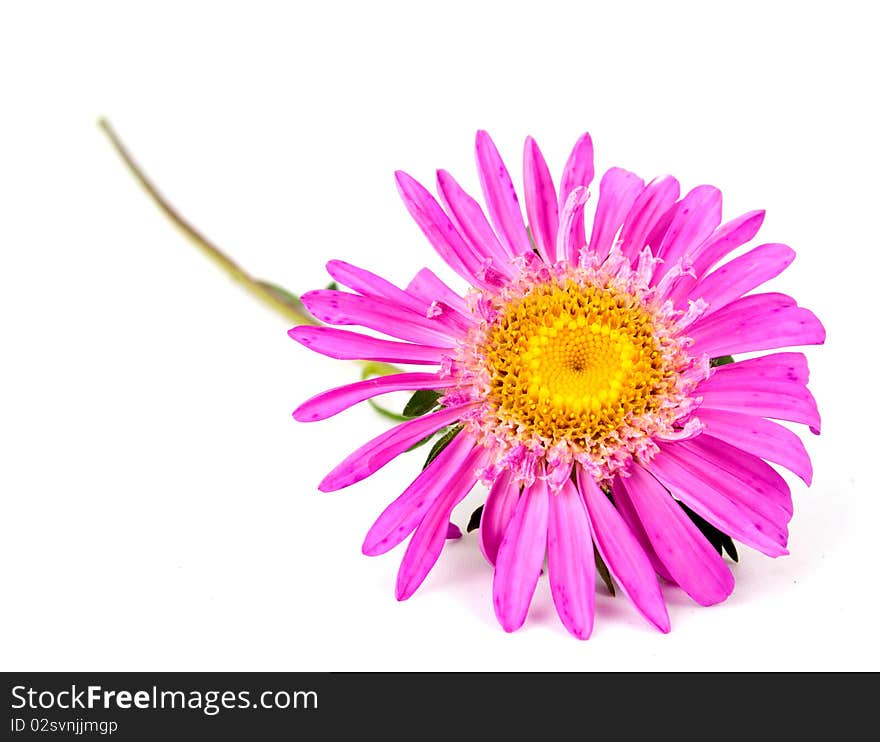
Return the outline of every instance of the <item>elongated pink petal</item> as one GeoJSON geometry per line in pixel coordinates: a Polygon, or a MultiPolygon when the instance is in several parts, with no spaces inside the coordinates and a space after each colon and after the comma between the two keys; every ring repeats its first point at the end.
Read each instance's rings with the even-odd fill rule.
{"type": "Polygon", "coordinates": [[[395,175],[398,189],[408,211],[439,255],[453,270],[472,284],[479,285],[484,284],[478,277],[481,266],[442,208],[425,188],[410,176],[402,171],[397,171],[395,175]]]}
{"type": "Polygon", "coordinates": [[[581,248],[586,246],[581,238],[583,233],[583,213],[584,205],[589,196],[589,191],[582,187],[577,187],[571,191],[562,210],[557,236],[556,253],[573,264],[577,264],[581,248]]]}
{"type": "Polygon", "coordinates": [[[531,244],[526,230],[516,192],[509,174],[493,142],[486,131],[477,131],[475,150],[480,182],[490,218],[497,234],[510,256],[514,256],[531,252],[531,244]]]}
{"type": "Polygon", "coordinates": [[[475,443],[472,437],[460,432],[416,478],[397,499],[388,505],[369,530],[362,546],[362,552],[369,557],[385,553],[406,539],[423,519],[427,511],[433,504],[451,485],[459,473],[464,462],[473,450],[475,443]]]}
{"type": "Polygon", "coordinates": [[[648,236],[661,218],[672,206],[679,197],[680,189],[678,181],[670,176],[663,176],[655,179],[648,184],[635,200],[630,211],[626,216],[620,233],[621,250],[631,261],[635,260],[648,241],[648,236]]]}
{"type": "Polygon", "coordinates": [[[496,615],[503,629],[508,632],[516,631],[524,622],[542,567],[546,550],[549,507],[549,492],[545,481],[539,477],[532,486],[524,490],[517,504],[513,517],[508,525],[498,552],[493,584],[493,602],[496,615]]]}
{"type": "Polygon", "coordinates": [[[813,395],[804,387],[797,395],[782,394],[771,390],[708,391],[703,394],[703,402],[698,413],[701,417],[704,410],[720,410],[730,412],[738,412],[760,417],[765,417],[799,423],[808,425],[811,431],[817,434],[821,431],[821,420],[813,395]]]}
{"type": "MultiPolygon", "coordinates": [[[[593,141],[588,134],[583,134],[575,143],[562,171],[562,177],[559,182],[559,211],[561,212],[572,191],[576,188],[589,188],[595,174],[593,163],[593,141]]],[[[573,239],[580,245],[585,245],[587,240],[584,228],[583,217],[573,225],[573,239]]]]}
{"type": "Polygon", "coordinates": [[[612,246],[619,230],[638,196],[644,188],[644,181],[635,174],[620,168],[610,168],[602,177],[599,188],[599,198],[588,248],[602,258],[606,257],[612,246]]]}
{"type": "Polygon", "coordinates": [[[442,302],[463,316],[469,318],[471,314],[463,298],[449,287],[429,269],[423,268],[413,277],[405,291],[429,305],[435,301],[442,302]]]}
{"type": "Polygon", "coordinates": [[[761,459],[713,437],[700,435],[692,439],[671,444],[661,444],[661,449],[695,469],[704,472],[708,481],[723,481],[727,487],[735,479],[736,489],[730,488],[730,499],[741,507],[752,511],[777,527],[781,533],[785,533],[793,512],[790,488],[778,472],[761,459]]]}
{"type": "Polygon", "coordinates": [[[327,272],[339,283],[367,297],[377,297],[391,301],[408,310],[424,315],[428,305],[385,279],[371,272],[340,260],[331,260],[326,265],[327,272]]]}
{"type": "Polygon", "coordinates": [[[811,311],[796,305],[792,298],[776,293],[764,293],[746,296],[732,302],[705,319],[701,318],[688,328],[687,333],[695,341],[690,352],[696,355],[704,353],[712,357],[755,351],[810,344],[822,344],[825,339],[825,330],[821,323],[811,311]]]}
{"type": "Polygon", "coordinates": [[[358,333],[327,327],[301,326],[288,330],[288,336],[314,351],[333,358],[345,360],[368,360],[395,363],[404,363],[420,365],[431,365],[441,363],[442,357],[450,352],[449,348],[422,345],[384,340],[363,335],[358,333]]]}
{"type": "Polygon", "coordinates": [[[766,211],[758,210],[745,213],[721,226],[692,253],[692,266],[698,280],[716,264],[732,251],[754,238],[762,225],[766,211]]]}
{"type": "Polygon", "coordinates": [[[680,500],[714,526],[735,539],[770,556],[778,556],[787,554],[785,534],[765,519],[739,506],[732,498],[736,496],[735,488],[740,485],[732,477],[722,481],[716,478],[710,483],[705,480],[698,461],[693,467],[689,458],[670,455],[669,450],[662,450],[645,466],[658,479],[680,500]]]}
{"type": "Polygon", "coordinates": [[[795,385],[799,387],[807,385],[809,378],[809,370],[807,358],[803,353],[790,351],[769,354],[720,366],[714,369],[710,378],[700,384],[700,389],[749,389],[757,385],[763,388],[795,385]]]}
{"type": "Polygon", "coordinates": [[[557,258],[556,245],[556,236],[559,225],[559,210],[556,191],[551,175],[538,145],[532,137],[527,137],[525,141],[523,163],[526,211],[532,236],[539,252],[546,262],[550,264],[555,263],[557,258]]]}
{"type": "Polygon", "coordinates": [[[378,395],[399,391],[413,391],[421,389],[441,389],[454,385],[455,380],[450,377],[443,377],[430,373],[401,373],[374,378],[334,388],[321,393],[302,403],[293,413],[293,417],[299,422],[311,422],[326,419],[360,402],[378,395]]]}
{"type": "Polygon", "coordinates": [[[481,549],[487,560],[494,565],[496,562],[498,550],[507,527],[513,515],[520,496],[520,487],[512,482],[510,469],[504,469],[494,482],[488,494],[480,520],[480,527],[479,532],[481,549]]]}
{"type": "Polygon", "coordinates": [[[437,560],[446,540],[450,515],[455,506],[467,495],[476,482],[476,469],[485,458],[486,452],[482,446],[475,447],[462,465],[455,479],[429,509],[410,540],[399,569],[396,587],[396,596],[398,600],[406,600],[418,589],[437,560]]]}
{"type": "Polygon", "coordinates": [[[437,186],[440,199],[462,236],[469,242],[473,251],[482,257],[491,259],[496,269],[510,275],[508,266],[509,256],[499,241],[478,203],[464,191],[454,178],[446,170],[437,170],[437,186]]]}
{"type": "Polygon", "coordinates": [[[759,417],[768,417],[806,424],[817,434],[821,428],[821,421],[815,400],[806,387],[809,376],[806,358],[802,353],[789,352],[772,354],[725,365],[715,369],[712,376],[698,386],[695,393],[701,397],[700,418],[705,409],[739,412],[759,417]]]}
{"type": "Polygon", "coordinates": [[[596,545],[603,560],[625,594],[641,614],[661,631],[667,633],[670,629],[669,615],[651,562],[618,511],[589,475],[577,467],[578,485],[586,505],[596,545]]]}
{"type": "Polygon", "coordinates": [[[812,480],[812,465],[803,443],[795,433],[777,423],[749,414],[700,407],[698,415],[705,428],[703,434],[722,440],[744,451],[787,468],[798,476],[809,486],[812,480]]]}
{"type": "Polygon", "coordinates": [[[718,227],[713,234],[693,250],[690,256],[692,274],[686,273],[678,277],[666,295],[678,307],[682,307],[686,304],[685,300],[696,283],[715,265],[732,251],[751,240],[757,233],[764,219],[765,211],[751,211],[718,227]]]}
{"type": "Polygon", "coordinates": [[[679,260],[689,255],[712,234],[721,221],[722,194],[716,187],[704,185],[692,189],[678,204],[670,223],[655,253],[665,262],[658,265],[651,283],[656,285],[665,274],[679,260]]]}
{"type": "Polygon", "coordinates": [[[594,153],[592,141],[589,133],[584,133],[575,144],[564,167],[560,183],[558,206],[561,210],[572,190],[579,186],[588,188],[594,179],[594,153]]]}
{"type": "Polygon", "coordinates": [[[301,300],[312,315],[325,322],[335,325],[359,325],[403,340],[431,345],[453,346],[455,337],[459,334],[451,331],[448,327],[386,300],[376,297],[368,297],[335,290],[314,290],[302,295],[301,300]]]}
{"type": "Polygon", "coordinates": [[[397,425],[364,445],[351,454],[325,477],[317,488],[324,492],[336,491],[361,480],[373,473],[397,456],[428,435],[451,423],[458,421],[464,411],[473,405],[464,405],[447,408],[397,425]]]}
{"type": "Polygon", "coordinates": [[[631,467],[629,478],[618,480],[629,497],[657,553],[677,582],[688,595],[701,605],[711,605],[724,601],[734,588],[734,579],[726,563],[660,483],[639,465],[631,467]]]}
{"type": "Polygon", "coordinates": [[[641,522],[628,497],[624,496],[618,496],[619,485],[616,481],[612,483],[612,492],[614,496],[614,504],[617,511],[647,556],[656,574],[668,582],[675,584],[674,579],[655,552],[641,522]]]}
{"type": "Polygon", "coordinates": [[[461,539],[463,534],[461,530],[455,523],[449,522],[447,528],[446,540],[456,540],[461,539]]]}
{"type": "MultiPolygon", "coordinates": [[[[398,307],[414,312],[422,317],[430,316],[434,323],[457,336],[462,328],[470,324],[466,317],[467,309],[462,299],[448,288],[427,269],[421,271],[433,277],[434,283],[424,295],[417,291],[402,290],[378,275],[339,260],[332,260],[327,263],[327,270],[335,280],[366,297],[386,300],[398,307]],[[455,312],[449,311],[435,312],[438,305],[455,312]],[[438,289],[437,285],[442,286],[442,290],[438,289]]],[[[427,281],[419,281],[420,285],[427,281]]]]}
{"type": "Polygon", "coordinates": [[[759,246],[720,267],[698,282],[690,292],[689,297],[693,299],[702,298],[709,306],[702,315],[702,319],[712,314],[736,299],[781,273],[795,259],[795,252],[788,246],[776,242],[759,246]]]}
{"type": "Polygon", "coordinates": [[[570,478],[557,494],[550,494],[547,537],[548,570],[552,596],[559,617],[566,629],[577,638],[586,640],[591,634],[594,620],[595,580],[596,571],[590,525],[583,501],[570,478]]]}

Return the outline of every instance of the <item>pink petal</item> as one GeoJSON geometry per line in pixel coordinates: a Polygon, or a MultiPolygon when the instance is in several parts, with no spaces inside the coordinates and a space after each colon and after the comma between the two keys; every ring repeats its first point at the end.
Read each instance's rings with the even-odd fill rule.
{"type": "Polygon", "coordinates": [[[634,261],[647,243],[649,234],[661,218],[672,206],[678,198],[680,191],[678,180],[670,176],[664,176],[651,181],[637,197],[625,219],[620,236],[622,253],[634,261]]]}
{"type": "MultiPolygon", "coordinates": [[[[576,142],[565,165],[560,182],[560,189],[558,199],[558,210],[562,210],[571,192],[578,187],[588,188],[594,177],[594,156],[592,140],[589,133],[585,133],[576,142]]],[[[575,241],[582,245],[587,243],[582,222],[575,236],[575,241]]]]}
{"type": "Polygon", "coordinates": [[[591,236],[589,242],[589,249],[601,258],[607,256],[620,229],[637,198],[644,188],[644,181],[633,173],[619,168],[611,168],[602,177],[599,188],[599,196],[591,236]]]}
{"type": "Polygon", "coordinates": [[[593,628],[596,571],[590,525],[583,500],[569,478],[557,494],[550,494],[547,536],[547,553],[549,578],[553,600],[562,623],[571,634],[580,639],[588,639],[593,628]]]}
{"type": "Polygon", "coordinates": [[[387,552],[407,538],[423,519],[427,511],[441,495],[451,486],[474,447],[475,442],[469,435],[462,433],[453,438],[429,466],[425,468],[398,498],[388,505],[369,530],[362,546],[362,552],[368,556],[376,556],[387,552]]]}
{"type": "Polygon", "coordinates": [[[524,491],[518,502],[513,516],[507,528],[498,552],[493,584],[493,601],[496,615],[504,631],[511,632],[521,627],[524,622],[542,567],[546,550],[549,507],[549,492],[545,481],[539,477],[532,486],[524,491]]]}
{"type": "Polygon", "coordinates": [[[293,413],[293,417],[300,422],[310,422],[326,419],[360,402],[378,395],[399,391],[412,391],[422,389],[441,389],[451,386],[456,382],[450,377],[443,377],[430,373],[401,373],[374,378],[334,388],[316,395],[300,405],[293,413]]]}
{"type": "Polygon", "coordinates": [[[406,292],[424,302],[427,307],[434,301],[438,301],[447,305],[465,317],[470,317],[471,313],[462,297],[451,289],[429,269],[423,268],[415,276],[406,287],[406,292]]]}
{"type": "Polygon", "coordinates": [[[520,496],[520,486],[512,483],[510,469],[504,469],[494,482],[488,494],[480,520],[480,546],[485,557],[492,565],[496,563],[498,550],[507,527],[512,517],[520,496]]]}
{"type": "Polygon", "coordinates": [[[735,363],[722,365],[714,369],[711,377],[700,385],[700,389],[713,389],[750,388],[756,384],[763,386],[780,384],[785,385],[805,386],[809,380],[809,369],[806,356],[800,352],[779,352],[739,361],[735,363]]]}
{"type": "Polygon", "coordinates": [[[647,465],[648,470],[668,488],[680,500],[714,526],[735,539],[770,556],[779,556],[788,553],[785,547],[786,537],[784,533],[764,518],[742,508],[735,502],[737,483],[733,478],[722,479],[714,476],[711,483],[706,481],[704,467],[685,455],[684,460],[679,456],[670,455],[671,446],[654,456],[647,465]]]}
{"type": "Polygon", "coordinates": [[[761,245],[725,264],[699,281],[689,294],[690,299],[702,298],[709,305],[702,318],[712,314],[736,299],[781,273],[795,259],[795,252],[788,246],[776,243],[761,245]]]}
{"type": "Polygon", "coordinates": [[[617,480],[628,495],[658,555],[682,589],[699,604],[706,606],[722,602],[734,589],[734,579],[724,560],[709,543],[683,510],[656,479],[637,465],[631,468],[629,478],[617,480]]]}
{"type": "Polygon", "coordinates": [[[755,416],[781,419],[808,425],[815,434],[821,430],[821,421],[815,400],[805,385],[808,379],[807,359],[800,353],[777,353],[729,364],[715,369],[712,377],[698,386],[695,393],[702,397],[699,417],[705,409],[744,413],[755,416]]]}
{"type": "Polygon", "coordinates": [[[583,233],[583,213],[584,205],[589,196],[589,191],[582,187],[576,187],[569,195],[562,210],[555,253],[573,264],[577,264],[581,248],[585,247],[585,243],[581,240],[583,233]]]}
{"type": "Polygon", "coordinates": [[[457,540],[462,538],[462,533],[460,528],[453,522],[448,523],[446,538],[448,540],[457,540]]]}
{"type": "Polygon", "coordinates": [[[532,250],[513,183],[505,166],[493,142],[486,131],[477,131],[475,148],[479,176],[484,197],[490,218],[503,245],[511,256],[528,253],[532,250]]]}
{"type": "Polygon", "coordinates": [[[732,251],[749,241],[756,235],[764,219],[765,211],[753,211],[745,214],[721,226],[707,239],[693,250],[691,257],[693,276],[686,274],[678,278],[668,295],[676,306],[681,306],[692,288],[711,268],[732,251]]]}
{"type": "Polygon", "coordinates": [[[325,477],[317,488],[324,492],[336,491],[366,478],[397,456],[428,435],[451,423],[458,421],[465,410],[474,405],[462,405],[444,409],[397,425],[364,445],[351,454],[325,477]]]}
{"type": "Polygon", "coordinates": [[[432,505],[417,528],[408,545],[399,569],[396,587],[396,596],[398,600],[406,600],[416,591],[436,562],[446,540],[450,515],[455,506],[463,499],[473,487],[476,481],[476,470],[481,460],[485,459],[486,450],[479,446],[472,450],[470,455],[462,465],[455,480],[432,505]]]}
{"type": "Polygon", "coordinates": [[[335,325],[359,325],[403,340],[431,345],[454,346],[454,339],[458,334],[430,319],[386,300],[333,290],[314,290],[302,295],[301,300],[312,315],[324,322],[335,325]]]}
{"type": "Polygon", "coordinates": [[[712,436],[700,435],[692,439],[671,444],[661,444],[661,448],[697,469],[706,472],[707,478],[714,477],[727,483],[731,478],[740,483],[731,499],[740,506],[753,511],[784,532],[793,512],[790,488],[782,477],[768,463],[712,436]]]}
{"type": "Polygon", "coordinates": [[[386,299],[406,309],[424,315],[428,305],[404,291],[380,276],[340,260],[331,260],[326,265],[327,272],[339,283],[365,296],[386,299]]]}
{"type": "Polygon", "coordinates": [[[670,631],[670,621],[655,572],[649,559],[618,511],[589,475],[578,466],[578,484],[586,505],[596,545],[603,560],[625,594],[644,617],[664,633],[670,631]]]}
{"type": "Polygon", "coordinates": [[[812,468],[810,459],[799,436],[781,425],[754,415],[700,407],[698,417],[705,427],[703,434],[722,440],[744,451],[787,468],[801,478],[808,486],[812,482],[812,468]]]}
{"type": "Polygon", "coordinates": [[[759,210],[746,213],[721,226],[701,245],[694,252],[692,256],[693,270],[699,279],[716,264],[733,250],[750,241],[758,232],[763,222],[765,215],[765,211],[759,210]]]}
{"type": "Polygon", "coordinates": [[[675,584],[674,579],[656,554],[637,514],[627,496],[618,494],[621,487],[615,480],[612,484],[613,502],[617,511],[648,558],[656,574],[668,582],[675,584]]]}
{"type": "Polygon", "coordinates": [[[461,234],[470,244],[473,251],[478,255],[492,259],[494,265],[497,269],[509,274],[509,257],[486,218],[480,205],[464,191],[451,175],[446,170],[438,170],[437,175],[438,196],[461,234]]]}
{"type": "Polygon", "coordinates": [[[448,355],[449,348],[422,345],[383,340],[336,328],[304,326],[300,325],[288,331],[288,336],[314,351],[333,358],[345,360],[365,360],[422,365],[440,364],[444,355],[448,355]]]}
{"type": "Polygon", "coordinates": [[[717,188],[705,185],[692,189],[677,206],[670,223],[656,251],[656,255],[664,261],[656,269],[652,283],[656,285],[669,269],[679,260],[691,253],[712,234],[721,221],[722,194],[717,188]]]}
{"type": "Polygon", "coordinates": [[[695,341],[690,351],[694,355],[705,353],[711,357],[808,344],[822,344],[825,339],[825,331],[820,321],[809,310],[796,306],[794,299],[774,292],[746,296],[732,302],[708,317],[698,319],[686,332],[695,341]]]}
{"type": "Polygon", "coordinates": [[[552,264],[556,262],[556,236],[559,225],[557,195],[551,175],[538,145],[532,137],[526,137],[524,149],[524,187],[527,217],[533,238],[539,252],[547,263],[552,264]]]}
{"type": "Polygon", "coordinates": [[[453,270],[472,284],[484,285],[477,277],[482,265],[477,259],[440,206],[427,190],[410,176],[398,170],[395,174],[398,189],[408,211],[439,255],[453,270]]]}

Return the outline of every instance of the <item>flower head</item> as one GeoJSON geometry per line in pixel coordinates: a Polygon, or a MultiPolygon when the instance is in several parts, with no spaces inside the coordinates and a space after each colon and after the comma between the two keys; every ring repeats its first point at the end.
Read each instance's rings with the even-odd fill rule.
{"type": "Polygon", "coordinates": [[[802,423],[818,434],[820,417],[807,386],[807,362],[801,352],[774,353],[729,363],[731,355],[823,342],[826,333],[814,315],[781,293],[749,293],[789,266],[795,253],[782,244],[761,244],[716,268],[719,262],[757,235],[764,212],[751,212],[721,225],[721,193],[712,186],[698,186],[681,198],[676,179],[664,176],[648,183],[626,170],[611,167],[601,179],[595,217],[588,237],[583,213],[594,172],[590,135],[579,138],[564,168],[558,194],[537,144],[528,137],[524,153],[526,226],[511,178],[488,134],[477,133],[477,164],[488,216],[445,170],[437,173],[438,202],[413,178],[399,171],[396,182],[408,210],[437,252],[472,287],[462,296],[424,268],[404,290],[367,271],[336,260],[327,265],[331,276],[354,292],[313,291],[302,298],[315,317],[334,325],[359,325],[397,339],[387,340],[329,327],[296,327],[289,334],[307,347],[333,357],[430,366],[432,371],[398,373],[333,389],[306,401],[293,415],[302,422],[323,419],[370,397],[393,391],[430,389],[439,392],[437,410],[400,424],[352,453],[319,484],[323,491],[337,490],[363,479],[425,437],[443,430],[445,447],[376,521],[362,545],[365,555],[382,554],[412,535],[398,574],[397,598],[407,599],[423,581],[449,538],[459,533],[448,521],[454,508],[480,480],[490,487],[479,522],[482,552],[494,567],[494,611],[506,631],[522,626],[546,557],[551,594],[562,622],[578,638],[588,638],[593,626],[596,552],[636,608],[663,632],[670,626],[657,575],[705,606],[725,600],[735,586],[729,567],[705,534],[711,531],[773,556],[785,555],[792,504],[788,485],[768,462],[784,466],[810,484],[811,464],[799,437],[772,419],[802,423]]]}

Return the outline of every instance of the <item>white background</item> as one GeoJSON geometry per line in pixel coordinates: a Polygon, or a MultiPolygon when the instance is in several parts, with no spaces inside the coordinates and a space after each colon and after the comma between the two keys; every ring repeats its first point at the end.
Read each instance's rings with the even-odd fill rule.
{"type": "MultiPolygon", "coordinates": [[[[866,3],[478,3],[4,3],[0,8],[0,310],[2,314],[2,499],[0,651],[3,669],[201,670],[480,669],[878,669],[877,527],[877,202],[876,24],[866,3]],[[324,472],[387,424],[365,406],[313,426],[294,423],[289,413],[305,396],[357,378],[355,367],[312,355],[286,337],[286,323],[233,284],[166,222],[126,173],[94,124],[99,114],[109,116],[147,170],[186,215],[253,272],[300,292],[326,284],[325,260],[342,257],[404,283],[423,265],[441,266],[398,200],[391,171],[401,167],[431,186],[435,167],[446,167],[472,192],[477,188],[472,152],[474,130],[489,129],[519,183],[522,139],[534,134],[557,178],[573,140],[585,129],[593,134],[598,171],[619,164],[648,177],[670,171],[688,188],[705,181],[723,188],[726,218],[756,207],[769,209],[760,241],[786,241],[799,257],[775,286],[818,312],[829,330],[826,346],[808,350],[825,426],[821,438],[806,434],[817,474],[810,490],[793,479],[795,510],[788,558],[772,560],[743,548],[735,594],[722,606],[702,610],[675,589],[666,590],[674,630],[665,637],[648,626],[623,599],[598,596],[596,630],[588,643],[574,641],[559,624],[542,580],[524,630],[508,636],[496,624],[491,605],[491,575],[472,535],[447,546],[437,567],[410,602],[396,603],[392,589],[402,547],[379,559],[362,557],[359,544],[372,521],[418,470],[423,454],[403,457],[366,482],[334,495],[316,492],[324,472]]],[[[475,501],[455,514],[462,526],[475,501]]]]}

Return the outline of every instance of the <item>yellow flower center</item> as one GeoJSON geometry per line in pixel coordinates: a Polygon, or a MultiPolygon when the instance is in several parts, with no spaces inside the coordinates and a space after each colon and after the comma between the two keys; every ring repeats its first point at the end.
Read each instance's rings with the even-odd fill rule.
{"type": "Polygon", "coordinates": [[[487,333],[483,351],[491,378],[489,398],[499,418],[522,432],[539,436],[549,445],[564,439],[578,447],[589,448],[589,442],[611,437],[625,421],[655,410],[675,383],[673,371],[667,367],[657,346],[652,317],[634,296],[607,287],[582,285],[570,279],[536,286],[533,290],[503,307],[500,316],[487,333]]]}

